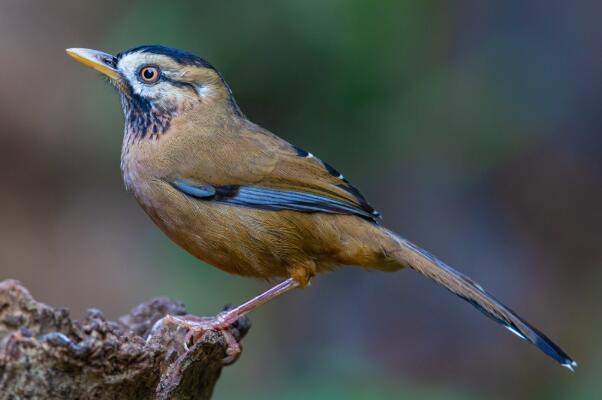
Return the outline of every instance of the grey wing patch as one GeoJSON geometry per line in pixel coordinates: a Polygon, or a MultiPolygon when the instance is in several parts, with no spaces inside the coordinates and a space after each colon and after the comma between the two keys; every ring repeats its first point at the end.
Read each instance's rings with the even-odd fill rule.
{"type": "Polygon", "coordinates": [[[191,184],[183,180],[178,179],[172,182],[171,181],[171,185],[178,190],[190,196],[197,198],[211,198],[216,195],[216,191],[214,187],[210,185],[202,185],[200,186],[191,184]]]}

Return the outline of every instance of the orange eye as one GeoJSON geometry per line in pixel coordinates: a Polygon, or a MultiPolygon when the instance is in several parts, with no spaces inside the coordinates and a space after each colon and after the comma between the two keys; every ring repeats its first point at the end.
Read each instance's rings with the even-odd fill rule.
{"type": "Polygon", "coordinates": [[[146,83],[152,83],[156,82],[159,78],[160,76],[160,72],[158,67],[152,66],[146,66],[141,69],[139,73],[141,80],[146,83]]]}

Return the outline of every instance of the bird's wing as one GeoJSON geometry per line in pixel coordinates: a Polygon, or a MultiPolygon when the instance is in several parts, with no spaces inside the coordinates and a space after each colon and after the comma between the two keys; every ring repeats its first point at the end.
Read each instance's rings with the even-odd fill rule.
{"type": "Polygon", "coordinates": [[[174,188],[194,198],[213,201],[228,204],[267,210],[289,210],[303,212],[320,212],[338,214],[353,214],[372,221],[376,216],[350,202],[326,196],[303,192],[279,189],[271,189],[263,187],[230,185],[224,186],[196,185],[186,181],[178,179],[170,183],[174,188]]]}
{"type": "Polygon", "coordinates": [[[280,138],[266,131],[258,130],[244,130],[235,137],[213,143],[214,149],[212,155],[195,168],[196,173],[174,179],[171,183],[173,187],[190,196],[201,199],[210,200],[241,206],[275,210],[291,210],[303,212],[320,212],[357,215],[363,218],[377,222],[380,215],[366,200],[359,190],[353,186],[336,170],[310,153],[292,145],[280,138]]]}

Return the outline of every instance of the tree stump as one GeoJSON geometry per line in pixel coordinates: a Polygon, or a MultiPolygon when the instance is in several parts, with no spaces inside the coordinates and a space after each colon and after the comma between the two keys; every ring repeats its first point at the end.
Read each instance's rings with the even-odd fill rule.
{"type": "MultiPolygon", "coordinates": [[[[221,332],[208,331],[186,350],[184,342],[185,332],[175,326],[161,325],[153,330],[154,324],[167,314],[185,315],[184,306],[165,297],[156,298],[137,306],[116,322],[106,320],[100,311],[91,308],[82,322],[73,320],[66,309],[56,309],[36,301],[20,283],[14,280],[0,281],[0,400],[36,399],[210,399],[225,362],[227,345],[221,332]]],[[[249,320],[241,317],[232,328],[233,336],[239,341],[249,329],[249,320]]]]}

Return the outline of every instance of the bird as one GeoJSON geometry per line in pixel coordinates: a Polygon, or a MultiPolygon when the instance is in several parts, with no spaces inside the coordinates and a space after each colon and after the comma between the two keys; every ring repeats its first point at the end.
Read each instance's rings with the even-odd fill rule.
{"type": "Polygon", "coordinates": [[[76,60],[104,76],[118,91],[125,122],[121,154],[121,169],[125,186],[156,225],[172,240],[195,257],[228,273],[281,282],[241,305],[222,312],[213,317],[166,316],[168,322],[178,324],[197,334],[210,330],[226,332],[242,316],[262,305],[296,288],[306,288],[316,275],[348,265],[386,272],[408,269],[416,271],[444,287],[522,339],[531,343],[571,372],[578,364],[549,338],[487,292],[481,285],[416,245],[383,226],[380,213],[373,208],[360,191],[332,166],[312,153],[294,145],[249,120],[242,111],[222,75],[212,64],[190,52],[160,45],[141,45],[113,55],[101,51],[82,48],[70,48],[65,51],[76,60]]]}

